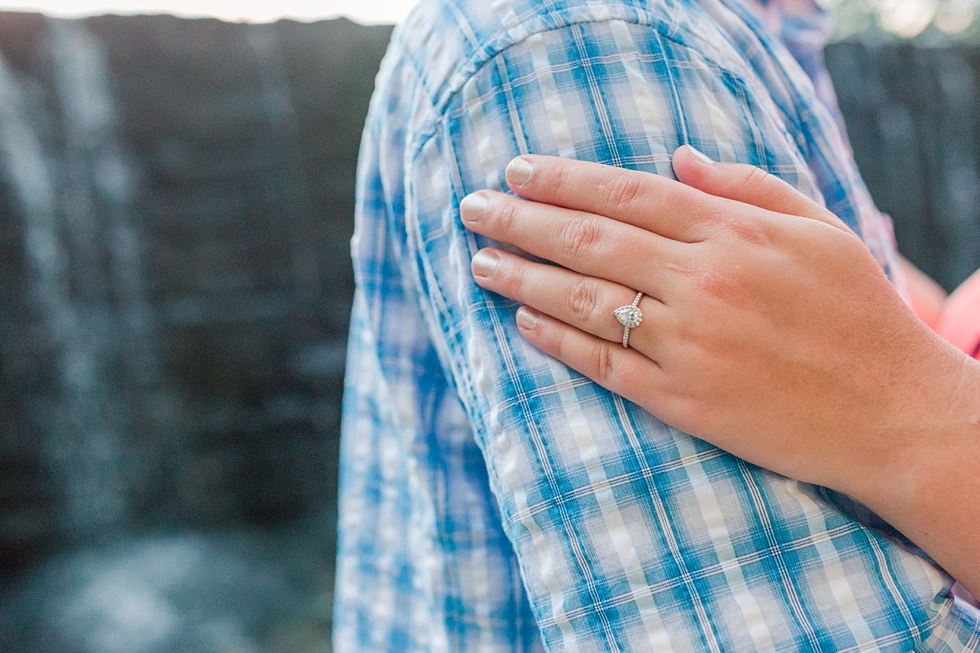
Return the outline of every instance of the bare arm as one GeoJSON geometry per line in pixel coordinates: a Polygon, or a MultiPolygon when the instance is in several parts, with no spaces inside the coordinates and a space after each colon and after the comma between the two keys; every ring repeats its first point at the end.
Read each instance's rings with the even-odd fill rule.
{"type": "Polygon", "coordinates": [[[674,156],[674,169],[681,182],[601,166],[544,157],[521,157],[507,170],[510,187],[533,202],[485,190],[463,202],[462,214],[468,228],[557,263],[562,267],[536,264],[494,248],[474,257],[473,271],[479,285],[527,304],[518,314],[518,325],[527,340],[604,386],[641,405],[662,420],[755,463],[792,477],[843,491],[866,504],[908,536],[975,594],[980,590],[980,378],[980,365],[940,339],[905,305],[859,239],[833,215],[776,178],[748,166],[704,162],[693,149],[681,148],[674,156]],[[628,303],[641,290],[644,322],[631,333],[629,350],[621,346],[622,328],[613,317],[613,309],[628,303]]]}

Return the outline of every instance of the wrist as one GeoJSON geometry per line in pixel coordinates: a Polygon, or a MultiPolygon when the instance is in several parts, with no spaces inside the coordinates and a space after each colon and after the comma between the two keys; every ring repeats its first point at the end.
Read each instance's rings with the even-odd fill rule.
{"type": "MultiPolygon", "coordinates": [[[[919,399],[906,407],[903,427],[887,439],[894,445],[880,456],[881,464],[867,464],[867,482],[858,484],[854,496],[908,537],[957,577],[957,524],[963,525],[964,515],[977,512],[975,496],[980,488],[980,364],[960,354],[956,361],[959,369],[953,374],[948,367],[943,382],[934,384],[931,389],[939,392],[921,392],[919,399]]],[[[961,541],[972,538],[963,533],[961,541]]]]}
{"type": "Polygon", "coordinates": [[[883,509],[908,504],[921,494],[915,489],[930,482],[935,473],[945,465],[963,461],[964,450],[980,442],[980,365],[931,334],[932,343],[928,346],[905,351],[904,363],[891,379],[881,379],[875,395],[882,401],[869,402],[869,411],[858,421],[851,423],[853,448],[848,454],[852,461],[841,468],[840,490],[872,507],[879,506],[883,509]]]}

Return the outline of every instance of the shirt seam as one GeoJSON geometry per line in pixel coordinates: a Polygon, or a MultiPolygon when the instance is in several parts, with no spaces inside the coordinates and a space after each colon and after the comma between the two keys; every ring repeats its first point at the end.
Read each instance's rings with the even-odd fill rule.
{"type": "MultiPolygon", "coordinates": [[[[742,75],[719,63],[702,50],[674,35],[682,31],[687,32],[696,39],[696,35],[684,27],[658,19],[654,13],[637,9],[635,19],[622,10],[619,16],[582,17],[559,25],[547,26],[528,31],[520,38],[507,42],[506,37],[516,28],[499,30],[482,45],[464,66],[456,69],[451,75],[450,89],[444,92],[442,98],[433,97],[428,90],[425,77],[420,73],[415,57],[404,56],[423,91],[432,114],[431,122],[408,144],[409,155],[405,160],[413,165],[428,142],[438,134],[442,124],[448,116],[448,109],[465,86],[496,58],[508,50],[525,42],[533,36],[568,29],[576,25],[621,22],[655,30],[661,37],[679,46],[692,51],[708,65],[746,85],[742,75]],[[495,41],[503,41],[491,48],[495,41]]],[[[575,13],[569,9],[540,15],[542,21],[545,17],[575,13]]],[[[603,7],[611,10],[615,8],[603,5],[603,7]]],[[[519,23],[522,27],[528,23],[519,23]]]]}

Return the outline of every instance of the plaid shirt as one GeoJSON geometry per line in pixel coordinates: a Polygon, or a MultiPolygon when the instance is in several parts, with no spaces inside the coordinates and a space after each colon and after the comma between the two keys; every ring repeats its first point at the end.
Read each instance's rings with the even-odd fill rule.
{"type": "Polygon", "coordinates": [[[477,288],[469,272],[470,256],[488,242],[464,230],[457,210],[462,196],[482,188],[504,189],[503,169],[512,156],[529,152],[559,155],[670,175],[670,152],[687,142],[716,159],[756,164],[821,201],[858,232],[894,279],[894,242],[861,181],[840,131],[820,58],[822,18],[806,0],[750,7],[728,0],[424,0],[396,32],[378,78],[362,146],[353,255],[358,285],[351,327],[343,431],[334,647],[339,651],[959,651],[980,649],[979,615],[949,597],[950,579],[883,524],[844,497],[773,474],[671,428],[527,345],[514,326],[515,303],[477,288]]]}

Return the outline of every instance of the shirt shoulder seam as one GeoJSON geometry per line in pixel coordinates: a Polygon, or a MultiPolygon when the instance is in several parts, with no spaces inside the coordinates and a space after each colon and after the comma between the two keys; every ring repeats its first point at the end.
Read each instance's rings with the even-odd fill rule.
{"type": "MultiPolygon", "coordinates": [[[[569,9],[560,10],[536,16],[509,29],[502,27],[475,49],[474,54],[453,72],[445,90],[437,98],[425,91],[432,117],[425,130],[420,130],[409,145],[408,161],[413,161],[432,138],[436,135],[449,107],[468,82],[496,57],[510,48],[517,46],[536,35],[570,28],[576,25],[594,23],[621,22],[656,29],[661,37],[685,48],[695,50],[706,63],[729,75],[740,78],[731,68],[720,64],[706,52],[681,37],[681,32],[687,32],[688,38],[703,42],[676,21],[668,21],[652,12],[631,7],[602,5],[596,8],[606,10],[588,15],[569,9]]],[[[405,57],[422,89],[426,88],[425,78],[414,57],[405,57]]],[[[711,45],[704,41],[706,48],[711,45]]]]}

